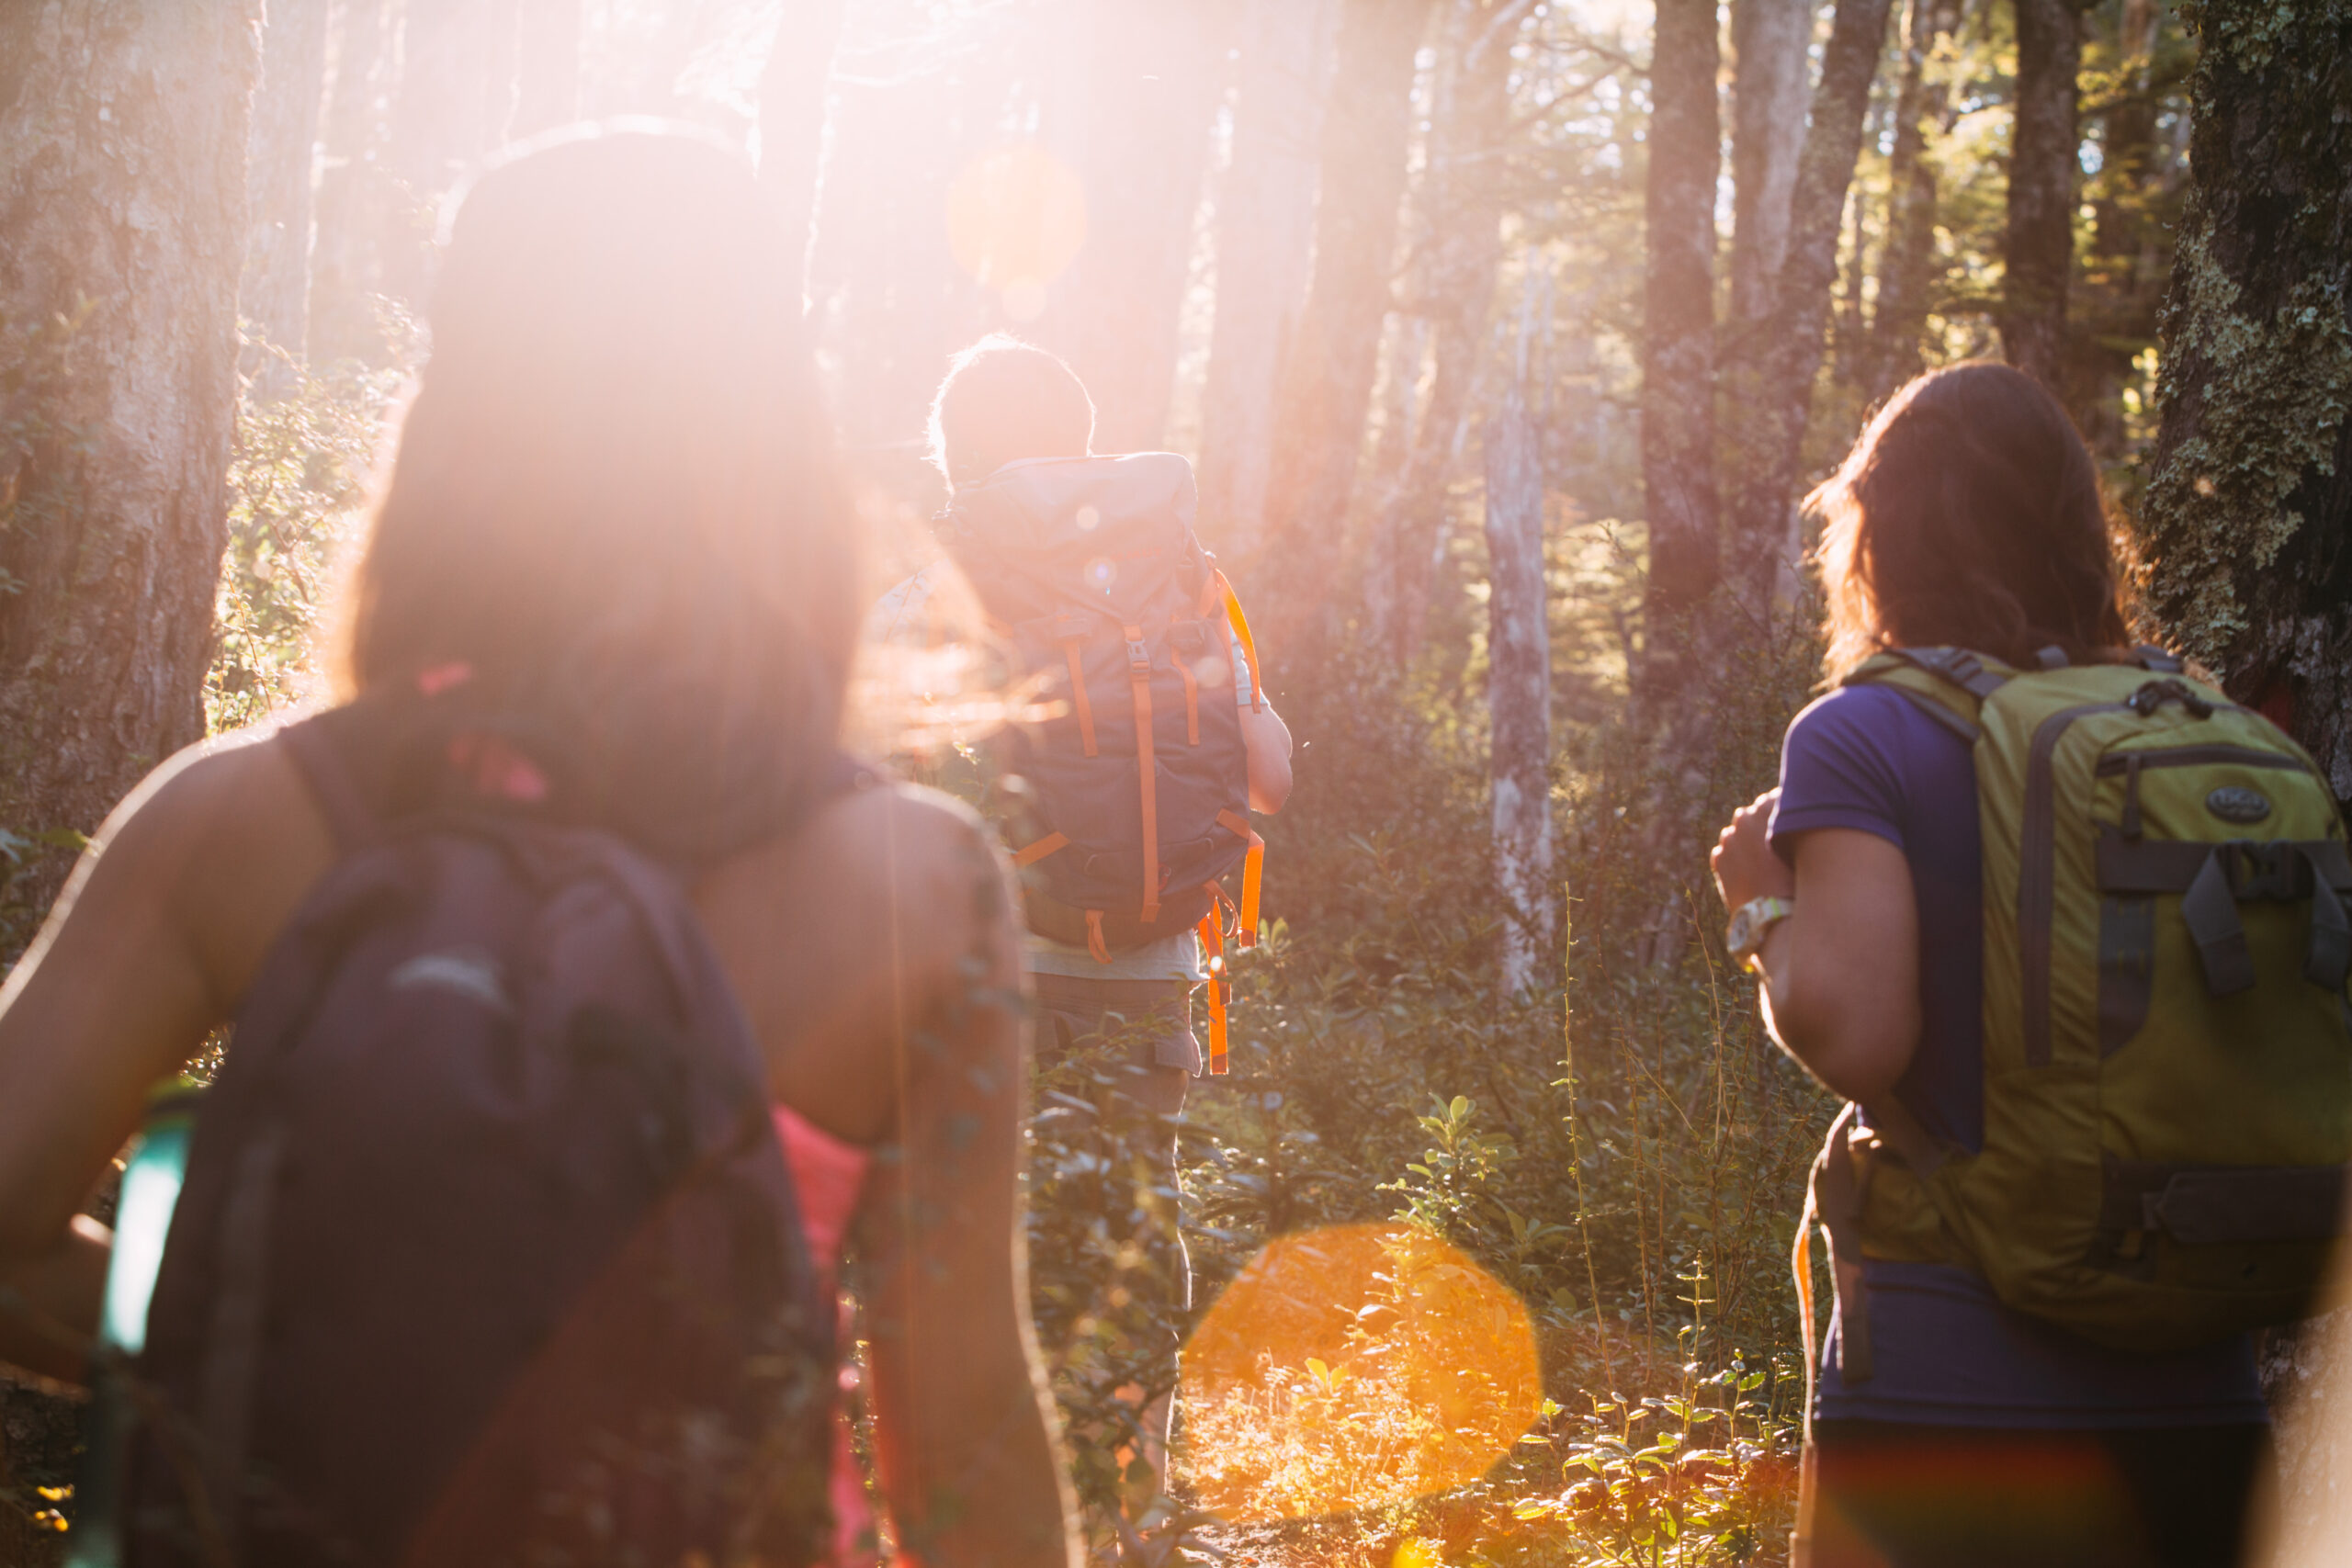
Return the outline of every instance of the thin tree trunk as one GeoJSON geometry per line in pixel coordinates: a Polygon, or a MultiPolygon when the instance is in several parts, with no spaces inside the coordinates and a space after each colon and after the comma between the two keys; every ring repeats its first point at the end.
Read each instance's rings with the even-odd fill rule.
{"type": "Polygon", "coordinates": [[[1812,107],[1792,206],[1790,240],[1754,397],[1744,400],[1742,419],[1752,434],[1742,446],[1733,522],[1734,578],[1750,615],[1760,615],[1794,541],[1794,510],[1803,477],[1803,445],[1836,276],[1840,222],[1860,150],[1863,123],[1885,35],[1891,0],[1838,0],[1812,107]]]}
{"type": "MultiPolygon", "coordinates": [[[[237,289],[246,234],[246,176],[251,97],[261,70],[260,0],[186,5],[81,0],[22,11],[0,26],[7,54],[0,99],[0,319],[12,328],[0,344],[0,827],[20,837],[92,830],[147,769],[203,734],[201,698],[225,534],[225,480],[237,396],[237,289]]],[[[12,1488],[70,1485],[79,1409],[10,1383],[0,1391],[0,1470],[12,1488]]],[[[70,852],[34,851],[0,888],[0,964],[13,962],[62,880],[70,852]]],[[[0,1509],[0,1555],[27,1567],[53,1562],[59,1539],[0,1509]]]]}
{"type": "Polygon", "coordinates": [[[503,133],[503,120],[492,123],[493,105],[500,97],[494,69],[503,58],[511,75],[503,85],[511,91],[512,50],[501,51],[497,39],[502,21],[511,35],[514,19],[513,0],[401,0],[401,69],[392,111],[389,158],[395,186],[381,255],[385,290],[417,305],[424,299],[441,200],[503,133]]]}
{"type": "Polygon", "coordinates": [[[1938,43],[1959,27],[1962,0],[1910,0],[1905,15],[1902,74],[1895,105],[1895,134],[1891,154],[1888,233],[1880,271],[1880,286],[1872,324],[1868,388],[1872,401],[1881,400],[1924,368],[1922,344],[1931,301],[1940,281],[1936,263],[1937,188],[1934,170],[1925,155],[1930,121],[1939,132],[1950,130],[1950,85],[1929,85],[1927,68],[1938,43]]]}
{"type": "Polygon", "coordinates": [[[515,104],[510,133],[519,139],[577,119],[579,114],[582,0],[522,0],[519,22],[515,104]]]}
{"type": "Polygon", "coordinates": [[[1721,579],[1720,510],[1714,467],[1714,206],[1720,160],[1718,7],[1714,0],[1658,0],[1651,75],[1652,107],[1645,193],[1646,252],[1641,460],[1651,544],[1645,614],[1650,650],[1643,678],[1646,701],[1670,705],[1696,676],[1690,626],[1721,579]]]}
{"type": "Polygon", "coordinates": [[[306,353],[315,157],[326,61],[329,0],[271,0],[265,27],[263,75],[253,107],[247,179],[250,215],[239,310],[262,339],[249,349],[247,366],[266,395],[283,391],[290,380],[283,365],[266,351],[277,349],[299,363],[306,353]]]}
{"type": "Polygon", "coordinates": [[[1238,560],[1249,557],[1263,539],[1267,491],[1272,467],[1276,400],[1283,359],[1305,304],[1313,245],[1317,141],[1323,118],[1337,7],[1332,0],[1246,0],[1230,163],[1219,187],[1216,237],[1216,285],[1203,416],[1199,471],[1201,528],[1210,546],[1238,560]]]}
{"type": "Polygon", "coordinates": [[[808,254],[819,190],[829,83],[846,7],[846,0],[786,0],[761,82],[759,107],[761,142],[759,175],[763,188],[777,211],[789,248],[789,274],[778,280],[785,298],[805,304],[808,254]]]}
{"type": "Polygon", "coordinates": [[[2061,389],[2079,148],[2078,128],[2079,14],[2073,0],[2013,0],[2018,59],[2007,208],[2001,333],[2005,358],[2056,390],[2061,389]]]}
{"type": "Polygon", "coordinates": [[[1446,80],[1438,94],[1420,199],[1424,264],[1414,308],[1432,327],[1434,367],[1429,397],[1396,485],[1385,500],[1373,542],[1371,580],[1367,584],[1370,639],[1402,667],[1419,649],[1430,592],[1432,558],[1484,350],[1501,246],[1500,223],[1509,191],[1504,155],[1510,126],[1511,52],[1517,31],[1515,0],[1456,0],[1451,19],[1446,80]]]}
{"type": "Polygon", "coordinates": [[[2120,388],[2133,372],[2136,355],[2154,341],[2164,281],[2160,239],[2164,228],[2147,221],[2151,200],[2162,187],[2154,172],[2157,152],[2157,103],[2150,64],[2161,17],[2155,0],[2123,0],[2117,21],[2116,51],[2120,61],[2113,95],[2102,117],[2101,164],[2092,201],[2094,225],[2086,272],[2104,285],[2090,290],[2090,309],[2073,341],[2075,367],[2066,379],[2078,385],[2069,405],[2086,441],[2104,461],[2120,461],[2128,455],[2129,436],[2120,417],[2120,388]]]}
{"type": "Polygon", "coordinates": [[[2249,0],[2224,0],[2199,9],[2201,51],[2192,81],[2191,187],[2178,233],[2161,358],[2162,423],[2143,515],[2150,603],[2176,645],[2216,671],[2231,694],[2272,714],[2314,754],[2339,799],[2352,803],[2352,34],[2340,11],[2311,6],[2280,13],[2249,0]]]}
{"type": "Polygon", "coordinates": [[[1544,474],[1540,438],[1527,402],[1524,343],[1520,366],[1484,424],[1485,525],[1490,564],[1488,686],[1492,819],[1498,891],[1504,910],[1500,981],[1506,996],[1540,985],[1556,949],[1557,901],[1550,804],[1550,660],[1544,565],[1544,474]]]}
{"type": "Polygon", "coordinates": [[[335,18],[333,76],[323,124],[323,157],[316,197],[316,230],[310,276],[309,351],[319,360],[379,357],[383,342],[369,301],[381,288],[379,248],[391,199],[383,159],[387,88],[392,68],[388,0],[343,0],[335,18]]]}
{"type": "Polygon", "coordinates": [[[1731,314],[1736,334],[1756,333],[1772,312],[1775,283],[1785,255],[1792,200],[1805,127],[1808,58],[1816,8],[1812,0],[1733,0],[1732,19],[1735,52],[1733,164],[1735,223],[1731,264],[1731,314]]]}
{"type": "Polygon", "coordinates": [[[1319,666],[1329,642],[1331,597],[1364,432],[1383,321],[1391,303],[1396,241],[1405,175],[1415,61],[1431,9],[1430,0],[1343,0],[1335,78],[1323,129],[1313,276],[1299,329],[1285,362],[1268,505],[1267,558],[1274,570],[1264,575],[1275,669],[1319,666]]]}
{"type": "Polygon", "coordinates": [[[1061,127],[1062,152],[1082,176],[1087,205],[1086,242],[1037,331],[1041,341],[1063,353],[1087,384],[1098,408],[1096,446],[1104,451],[1134,451],[1160,446],[1173,391],[1182,310],[1190,272],[1193,233],[1234,14],[1229,2],[1166,6],[1156,0],[1073,0],[1066,13],[1077,79],[1065,95],[1077,110],[1061,127]]]}

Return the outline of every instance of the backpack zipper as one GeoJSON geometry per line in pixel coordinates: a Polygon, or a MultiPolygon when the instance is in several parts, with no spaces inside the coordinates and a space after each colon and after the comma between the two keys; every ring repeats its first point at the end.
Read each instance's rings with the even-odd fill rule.
{"type": "Polygon", "coordinates": [[[2102,713],[2136,712],[2129,703],[2098,703],[2061,710],[2044,718],[2035,728],[2030,745],[2020,833],[2017,921],[2022,995],[2022,1050],[2028,1067],[2050,1066],[2052,939],[2054,918],[2054,779],[2052,758],[2065,731],[2079,719],[2102,713]]]}

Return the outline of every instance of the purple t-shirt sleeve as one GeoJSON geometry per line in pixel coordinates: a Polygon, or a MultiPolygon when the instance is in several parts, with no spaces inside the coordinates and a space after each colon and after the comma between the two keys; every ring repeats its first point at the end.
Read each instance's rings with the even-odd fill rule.
{"type": "Polygon", "coordinates": [[[1873,833],[1907,851],[1904,829],[1903,696],[1883,687],[1843,688],[1815,702],[1792,723],[1784,738],[1779,783],[1781,794],[1769,829],[1771,843],[1784,860],[1792,858],[1793,836],[1823,829],[1850,829],[1873,833]]]}

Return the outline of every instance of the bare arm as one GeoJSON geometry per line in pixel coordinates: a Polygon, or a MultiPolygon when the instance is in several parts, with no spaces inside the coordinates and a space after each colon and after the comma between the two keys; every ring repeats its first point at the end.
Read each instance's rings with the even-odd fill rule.
{"type": "Polygon", "coordinates": [[[269,938],[331,855],[302,787],[273,749],[233,743],[186,751],[157,770],[115,811],[80,862],[39,938],[0,989],[0,1281],[39,1317],[0,1309],[0,1359],[64,1380],[79,1378],[81,1355],[58,1330],[85,1340],[96,1326],[107,1253],[105,1227],[75,1217],[114,1155],[137,1128],[150,1086],[183,1066],[231,1009],[269,938]]]}
{"type": "Polygon", "coordinates": [[[1243,705],[1239,715],[1247,758],[1250,805],[1253,810],[1269,815],[1279,812],[1288,797],[1293,783],[1292,764],[1293,737],[1269,701],[1255,709],[1243,705]]]}
{"type": "MultiPolygon", "coordinates": [[[[925,906],[908,908],[905,924],[943,927],[961,938],[926,963],[923,936],[909,933],[898,992],[907,1009],[891,1044],[901,1073],[896,1145],[901,1157],[880,1166],[863,1213],[873,1283],[867,1314],[880,1469],[901,1546],[914,1560],[941,1568],[1066,1567],[1075,1560],[1069,1501],[1030,1326],[1019,1190],[1025,1091],[1019,948],[1006,874],[975,827],[957,822],[952,840],[932,852],[939,871],[925,876],[902,864],[890,880],[925,906]]],[[[892,848],[901,857],[918,852],[906,834],[892,848]]]]}
{"type": "Polygon", "coordinates": [[[1764,894],[1792,896],[1796,912],[1773,926],[1761,951],[1767,1021],[1777,1042],[1815,1077],[1842,1097],[1865,1103],[1886,1096],[1907,1067],[1920,1035],[1918,923],[1909,867],[1900,849],[1879,836],[1856,829],[1825,829],[1798,836],[1792,875],[1764,841],[1773,798],[1770,794],[1738,814],[1724,830],[1713,860],[1727,909],[1764,894]]]}

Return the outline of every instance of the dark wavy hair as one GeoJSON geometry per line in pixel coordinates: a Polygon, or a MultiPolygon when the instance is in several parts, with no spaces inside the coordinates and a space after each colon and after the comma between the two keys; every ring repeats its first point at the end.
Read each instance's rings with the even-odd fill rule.
{"type": "Polygon", "coordinates": [[[629,130],[575,133],[495,168],[476,182],[457,215],[429,312],[433,344],[354,584],[345,673],[361,696],[452,664],[470,669],[469,698],[565,738],[600,816],[642,840],[682,852],[727,849],[768,822],[835,744],[857,626],[855,530],[795,300],[776,287],[785,244],[745,161],[714,140],[685,132],[629,130]]]}
{"type": "Polygon", "coordinates": [[[1879,412],[1838,471],[1806,499],[1826,520],[1817,556],[1828,604],[1826,669],[1833,680],[1886,647],[1963,646],[2015,664],[2030,665],[2037,651],[2055,644],[2075,663],[2109,660],[2133,641],[2123,605],[2119,552],[2094,460],[2059,402],[2033,378],[1998,362],[1972,362],[1928,373],[1908,383],[1879,412]]]}

